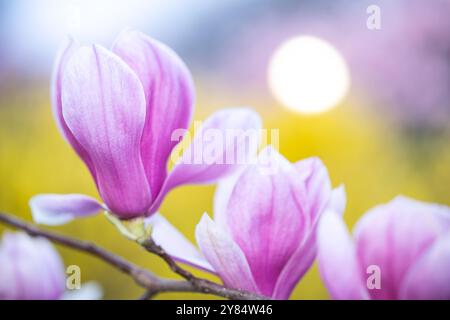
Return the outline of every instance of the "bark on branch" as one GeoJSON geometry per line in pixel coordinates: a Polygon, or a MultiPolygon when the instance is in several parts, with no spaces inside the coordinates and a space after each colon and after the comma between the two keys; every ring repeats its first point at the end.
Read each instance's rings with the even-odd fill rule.
{"type": "Polygon", "coordinates": [[[45,230],[10,214],[0,212],[0,222],[6,225],[20,229],[32,236],[45,238],[51,241],[89,254],[101,260],[129,275],[140,286],[146,289],[146,293],[143,297],[151,297],[162,292],[193,292],[211,294],[222,297],[235,300],[259,300],[268,298],[253,293],[239,290],[231,289],[205,279],[198,278],[186,270],[177,265],[164,250],[150,239],[143,241],[141,244],[146,250],[161,257],[169,266],[173,271],[183,277],[186,280],[175,280],[158,277],[153,273],[91,242],[77,239],[51,231],[45,230]]]}

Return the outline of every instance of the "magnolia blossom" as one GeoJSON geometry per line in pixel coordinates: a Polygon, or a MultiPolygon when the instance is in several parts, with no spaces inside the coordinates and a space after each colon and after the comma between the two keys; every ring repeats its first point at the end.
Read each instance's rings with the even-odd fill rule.
{"type": "MultiPolygon", "coordinates": [[[[62,195],[40,195],[33,198],[30,203],[35,221],[47,224],[62,224],[78,216],[94,214],[103,208],[124,219],[150,215],[157,210],[167,192],[179,185],[191,183],[210,183],[230,173],[238,166],[218,161],[204,161],[199,163],[179,162],[168,175],[167,169],[168,161],[172,151],[182,138],[180,131],[188,128],[193,110],[194,90],[190,73],[178,56],[169,48],[137,31],[128,30],[119,35],[110,51],[98,45],[80,46],[71,38],[62,48],[56,62],[52,83],[52,102],[54,114],[60,131],[89,169],[105,206],[94,199],[80,194],[62,195]]],[[[205,149],[208,130],[220,131],[225,138],[225,131],[231,129],[260,129],[260,117],[248,108],[224,109],[212,115],[203,125],[201,132],[197,133],[187,153],[192,154],[199,144],[205,149]]],[[[219,145],[215,139],[207,150],[214,149],[214,157],[221,160],[226,152],[241,152],[246,139],[225,140],[219,145]]]]}
{"type": "Polygon", "coordinates": [[[326,213],[321,219],[318,230],[318,258],[320,272],[332,298],[337,299],[450,299],[450,208],[439,205],[426,203],[403,197],[397,197],[388,204],[377,206],[364,215],[356,225],[352,240],[341,218],[331,211],[326,213]]]}
{"type": "Polygon", "coordinates": [[[217,274],[227,286],[251,291],[278,299],[287,299],[295,286],[311,265],[315,257],[315,232],[318,219],[324,211],[330,208],[338,212],[343,212],[345,205],[345,193],[343,187],[332,190],[331,185],[326,168],[318,158],[311,158],[292,164],[269,146],[261,152],[255,165],[251,165],[235,176],[220,183],[215,195],[215,213],[213,221],[206,213],[202,218],[196,229],[196,237],[201,253],[180,233],[162,217],[158,215],[151,218],[150,222],[153,226],[153,236],[156,242],[168,251],[175,259],[217,274]]]}
{"type": "Polygon", "coordinates": [[[79,290],[65,291],[66,279],[64,265],[58,253],[50,242],[42,238],[32,238],[24,233],[5,233],[0,244],[0,300],[45,300],[68,299],[99,299],[101,296],[101,290],[96,283],[89,283],[83,284],[79,290]]]}

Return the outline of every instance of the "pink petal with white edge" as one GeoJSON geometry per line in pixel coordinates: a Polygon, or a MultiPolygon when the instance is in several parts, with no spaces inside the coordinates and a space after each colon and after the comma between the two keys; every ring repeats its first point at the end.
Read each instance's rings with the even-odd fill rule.
{"type": "Polygon", "coordinates": [[[374,265],[379,267],[381,271],[381,281],[382,285],[380,290],[370,290],[371,298],[376,299],[397,299],[402,280],[408,270],[417,260],[434,242],[446,229],[432,212],[433,206],[417,206],[417,201],[402,197],[398,197],[387,204],[378,206],[368,211],[357,223],[354,230],[354,235],[358,256],[362,270],[366,270],[369,266],[374,265]]]}
{"type": "Polygon", "coordinates": [[[326,207],[329,201],[332,190],[332,188],[327,169],[319,158],[315,157],[313,157],[302,160],[295,163],[295,167],[301,176],[305,178],[306,189],[309,207],[309,214],[311,223],[313,224],[326,207]]]}
{"type": "Polygon", "coordinates": [[[134,72],[119,58],[104,48],[95,45],[91,47],[83,47],[74,52],[66,65],[62,82],[62,108],[64,120],[72,133],[77,140],[89,154],[95,167],[98,188],[102,198],[112,212],[121,218],[131,218],[144,215],[150,206],[152,199],[140,153],[140,145],[145,121],[146,109],[144,92],[140,81],[134,72]]]}
{"type": "Polygon", "coordinates": [[[71,37],[67,37],[59,50],[53,70],[51,86],[52,111],[57,124],[58,128],[64,137],[70,144],[78,155],[85,163],[96,181],[95,173],[95,169],[89,155],[84,148],[80,145],[67,126],[63,117],[62,110],[62,79],[67,62],[75,51],[79,48],[79,44],[71,37]]]}
{"type": "MultiPolygon", "coordinates": [[[[312,221],[312,225],[304,239],[281,272],[274,290],[273,297],[277,299],[288,299],[292,291],[295,287],[302,276],[306,273],[313,263],[317,253],[316,237],[318,221],[323,213],[319,213],[319,215],[312,221]]],[[[342,184],[340,187],[334,189],[331,193],[331,197],[328,204],[328,208],[341,216],[345,210],[346,200],[345,188],[342,184]]]]}
{"type": "Polygon", "coordinates": [[[433,219],[437,219],[437,221],[441,227],[439,231],[446,232],[450,229],[450,207],[441,204],[425,202],[400,195],[395,198],[392,202],[399,206],[407,211],[422,212],[428,213],[433,219]]]}
{"type": "Polygon", "coordinates": [[[74,219],[94,215],[103,209],[107,210],[98,202],[93,198],[79,194],[67,194],[63,195],[57,194],[43,194],[32,197],[29,202],[29,203],[34,221],[39,224],[50,225],[61,225],[69,222],[74,219]]]}
{"type": "Polygon", "coordinates": [[[199,132],[196,132],[191,144],[184,152],[179,162],[174,167],[169,177],[169,183],[174,186],[183,184],[194,183],[211,183],[222,177],[226,176],[234,172],[243,166],[247,165],[256,155],[260,134],[261,120],[257,112],[247,108],[234,108],[217,111],[205,120],[199,132]],[[235,132],[238,138],[232,139],[233,132],[235,132]]]}
{"type": "Polygon", "coordinates": [[[217,225],[224,230],[229,232],[226,215],[229,202],[231,196],[233,192],[234,188],[236,184],[243,172],[244,171],[239,171],[226,178],[220,180],[217,185],[214,195],[214,220],[217,225]]]}
{"type": "Polygon", "coordinates": [[[158,213],[156,213],[145,220],[145,223],[152,226],[152,239],[165,250],[171,257],[180,262],[185,263],[208,272],[215,273],[214,269],[195,246],[163,216],[158,213]]]}
{"type": "Polygon", "coordinates": [[[237,244],[222,230],[211,220],[207,214],[204,214],[196,228],[196,236],[197,242],[203,254],[216,271],[224,283],[224,284],[233,288],[251,291],[251,292],[260,293],[254,280],[245,256],[237,244]]]}
{"type": "Polygon", "coordinates": [[[22,232],[15,233],[5,233],[0,245],[0,299],[25,300],[53,300],[58,299],[63,295],[65,284],[65,271],[63,263],[58,253],[51,243],[47,240],[42,238],[33,238],[22,232]]]}
{"type": "Polygon", "coordinates": [[[269,147],[261,152],[258,158],[258,165],[248,167],[238,179],[230,197],[225,216],[219,219],[225,221],[232,238],[239,246],[244,253],[252,271],[255,281],[263,294],[271,296],[278,278],[284,267],[301,243],[305,234],[305,229],[309,224],[308,214],[302,204],[306,203],[305,187],[302,179],[298,179],[296,169],[273,148],[269,147]]]}
{"type": "Polygon", "coordinates": [[[166,194],[172,189],[177,186],[185,184],[208,184],[232,174],[246,165],[256,156],[260,136],[261,120],[258,114],[253,110],[246,108],[236,108],[232,109],[227,109],[216,112],[205,121],[199,132],[196,132],[191,144],[184,152],[179,161],[173,168],[168,177],[157,199],[149,212],[152,213],[157,210],[166,194]],[[232,139],[233,134],[240,138],[232,139]]]}
{"type": "Polygon", "coordinates": [[[121,58],[133,69],[142,83],[145,95],[147,112],[141,145],[141,154],[148,181],[149,181],[153,199],[159,194],[167,174],[167,163],[172,150],[179,141],[172,138],[172,133],[178,129],[188,129],[193,111],[194,93],[194,84],[189,70],[175,52],[165,45],[136,30],[126,30],[119,35],[112,49],[121,58]]]}
{"type": "Polygon", "coordinates": [[[341,215],[341,216],[344,214],[346,207],[347,200],[345,187],[344,185],[340,185],[339,187],[333,189],[331,193],[329,202],[327,208],[341,215]]]}
{"type": "Polygon", "coordinates": [[[428,250],[410,269],[404,279],[400,290],[399,299],[417,299],[426,300],[431,299],[450,300],[450,233],[438,239],[428,250]]]}
{"type": "Polygon", "coordinates": [[[316,241],[315,232],[311,232],[308,236],[304,237],[303,241],[292,255],[282,270],[278,278],[273,291],[272,298],[277,299],[288,299],[301,278],[302,278],[312,265],[316,256],[316,241]]]}
{"type": "Polygon", "coordinates": [[[322,216],[319,223],[317,235],[318,255],[319,270],[323,281],[333,299],[367,299],[368,295],[365,282],[363,276],[357,257],[355,245],[341,217],[337,213],[330,211],[326,211],[322,216]]]}

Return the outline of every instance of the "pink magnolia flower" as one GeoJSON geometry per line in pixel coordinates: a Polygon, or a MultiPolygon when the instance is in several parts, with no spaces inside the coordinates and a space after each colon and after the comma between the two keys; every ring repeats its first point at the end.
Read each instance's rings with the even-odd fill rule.
{"type": "Polygon", "coordinates": [[[32,238],[24,233],[5,233],[0,244],[0,300],[45,300],[68,299],[98,299],[101,295],[101,290],[95,283],[84,283],[80,289],[72,291],[65,291],[66,279],[64,265],[58,253],[50,242],[42,238],[32,238]]]}
{"type": "MultiPolygon", "coordinates": [[[[210,183],[233,171],[237,166],[230,164],[179,162],[168,175],[167,170],[169,156],[183,135],[177,135],[177,139],[173,139],[173,134],[189,126],[193,109],[194,89],[190,73],[178,56],[169,48],[137,31],[125,31],[116,40],[110,51],[98,45],[80,46],[73,40],[64,45],[57,59],[52,82],[53,111],[60,131],[87,166],[95,182],[100,195],[107,206],[100,205],[95,199],[81,195],[39,195],[31,200],[31,206],[36,222],[51,224],[65,223],[75,217],[93,214],[103,208],[124,219],[150,215],[157,210],[167,192],[179,185],[191,183],[210,183]]],[[[200,133],[193,140],[189,154],[207,139],[203,133],[210,128],[223,133],[228,129],[259,129],[261,120],[256,113],[248,109],[226,109],[212,115],[204,124],[200,133]]],[[[216,146],[217,159],[226,153],[241,148],[240,141],[234,145],[227,142],[216,146]]]]}
{"type": "Polygon", "coordinates": [[[149,222],[153,225],[153,238],[175,258],[180,261],[217,274],[227,286],[251,291],[278,299],[287,299],[297,283],[310,267],[315,257],[315,232],[318,219],[328,207],[342,213],[345,206],[345,193],[343,187],[332,190],[327,170],[319,159],[311,158],[292,164],[270,147],[263,150],[258,158],[257,164],[249,166],[239,174],[220,183],[216,192],[214,221],[205,213],[196,228],[196,237],[201,253],[180,233],[159,215],[152,217],[149,222]]]}
{"type": "Polygon", "coordinates": [[[404,197],[398,197],[389,203],[375,207],[363,216],[355,227],[352,240],[341,218],[331,211],[326,213],[321,219],[318,230],[318,258],[320,272],[332,298],[337,299],[450,299],[450,208],[434,204],[425,203],[404,197]]]}

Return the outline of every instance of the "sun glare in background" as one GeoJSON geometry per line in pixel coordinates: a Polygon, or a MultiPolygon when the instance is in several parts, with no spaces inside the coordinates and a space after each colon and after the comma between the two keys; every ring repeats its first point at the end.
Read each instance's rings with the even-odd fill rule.
{"type": "Polygon", "coordinates": [[[330,44],[320,38],[309,36],[299,36],[286,41],[276,50],[271,59],[268,72],[269,87],[278,101],[285,106],[297,112],[307,114],[318,114],[329,110],[336,106],[347,94],[350,84],[350,78],[347,65],[340,53],[330,44]]]}

